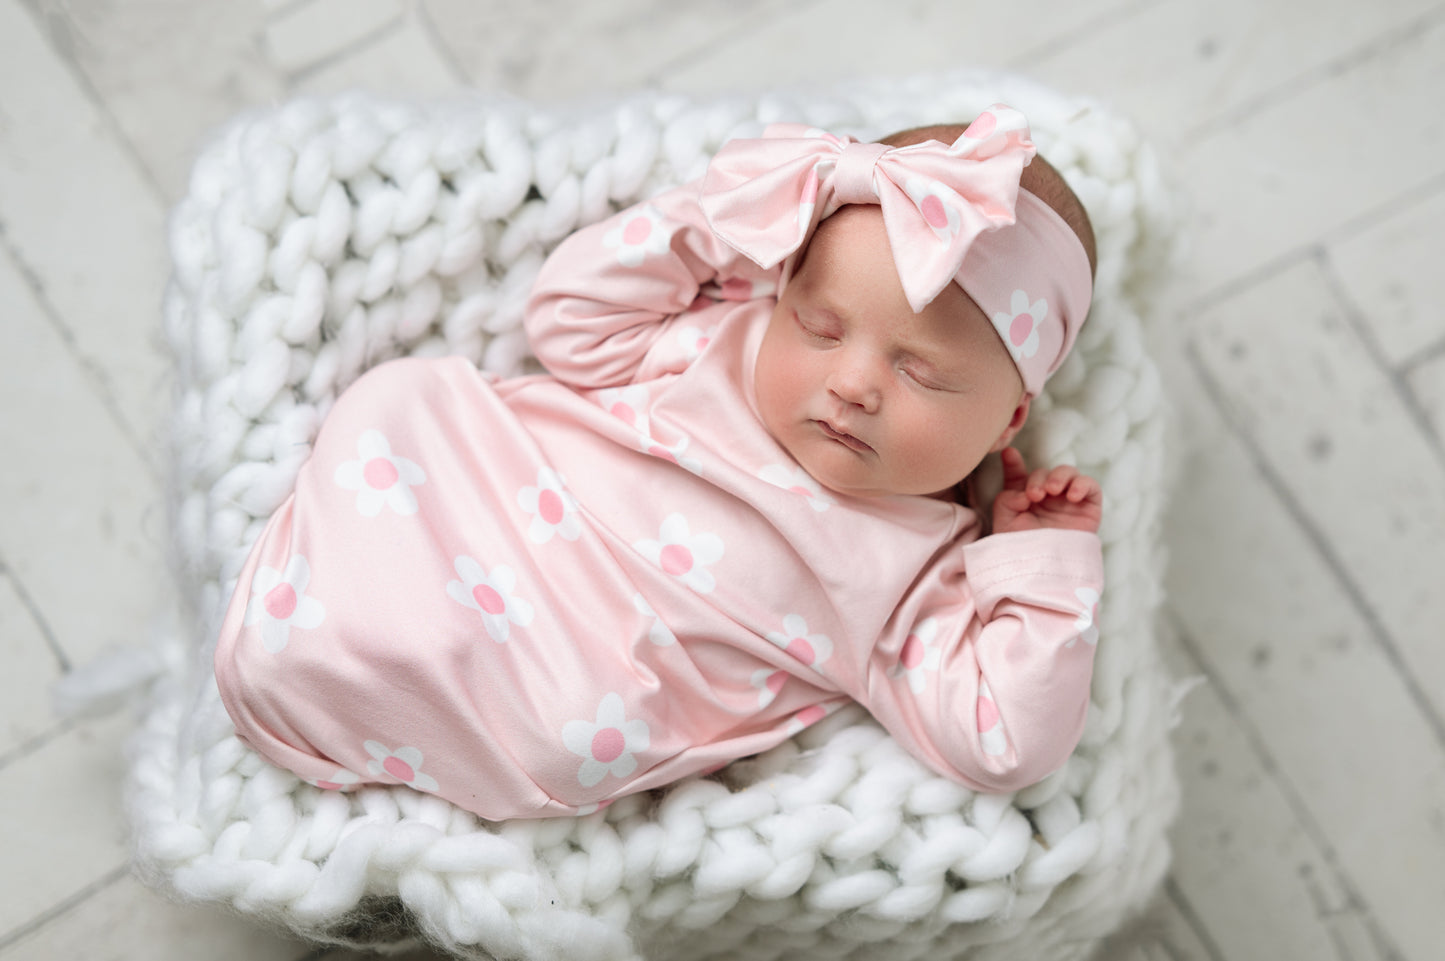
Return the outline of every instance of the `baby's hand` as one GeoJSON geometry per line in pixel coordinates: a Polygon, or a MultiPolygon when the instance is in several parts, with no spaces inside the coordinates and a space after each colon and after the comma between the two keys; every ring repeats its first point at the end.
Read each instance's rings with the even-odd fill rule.
{"type": "Polygon", "coordinates": [[[1061,529],[1097,532],[1102,514],[1102,490],[1094,479],[1069,466],[1060,466],[1049,470],[1039,469],[1030,473],[1020,452],[1010,446],[1002,452],[1004,487],[995,500],[993,507],[993,532],[998,533],[1045,529],[1061,529]]]}

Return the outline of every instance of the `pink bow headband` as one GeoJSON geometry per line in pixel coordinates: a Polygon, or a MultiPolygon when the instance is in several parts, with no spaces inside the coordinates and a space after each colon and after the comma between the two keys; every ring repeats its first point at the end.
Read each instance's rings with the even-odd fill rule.
{"type": "Polygon", "coordinates": [[[724,242],[767,269],[803,248],[818,223],[846,204],[879,204],[902,287],[914,312],[921,311],[951,281],[956,281],[993,322],[1020,372],[1026,391],[1035,396],[1066,356],[1091,304],[1092,278],[1085,249],[1071,227],[1040,198],[1019,189],[1020,174],[1036,153],[1024,116],[1006,105],[996,104],[980,115],[950,147],[935,140],[897,148],[840,137],[796,124],[771,124],[758,139],[730,140],[714,156],[702,184],[701,205],[711,229],[724,242]]]}

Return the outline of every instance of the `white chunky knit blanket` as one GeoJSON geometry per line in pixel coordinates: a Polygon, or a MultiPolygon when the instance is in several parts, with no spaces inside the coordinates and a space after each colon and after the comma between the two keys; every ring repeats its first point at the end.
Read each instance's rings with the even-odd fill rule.
{"type": "Polygon", "coordinates": [[[219,902],[321,941],[381,948],[425,940],[462,957],[610,961],[614,959],[1079,959],[1153,893],[1169,859],[1164,833],[1178,805],[1167,736],[1171,692],[1152,639],[1161,578],[1162,407],[1159,377],[1144,349],[1143,329],[1174,232],[1150,152],[1127,124],[1096,104],[1063,97],[1015,77],[967,74],[861,84],[824,93],[707,101],[652,95],[566,113],[493,98],[416,105],[355,96],[294,102],[232,124],[202,155],[170,229],[174,273],[165,308],[165,332],[176,370],[169,457],[173,568],[187,606],[156,642],[163,665],[134,742],[128,794],[137,869],[146,880],[184,898],[219,902]],[[1038,402],[1022,444],[1033,462],[1073,462],[1102,479],[1107,495],[1103,536],[1108,580],[1089,718],[1080,748],[1060,772],[1015,796],[977,795],[926,770],[858,709],[843,710],[772,752],[585,817],[487,824],[441,800],[397,786],[343,794],[318,790],[267,764],[238,741],[211,680],[211,644],[220,608],[251,542],[286,493],[328,406],[366,367],[397,355],[459,353],[504,376],[525,368],[528,350],[518,322],[531,280],[548,249],[575,228],[699,173],[723,140],[776,120],[800,121],[868,138],[929,121],[966,120],[997,99],[1024,110],[1043,152],[1066,175],[1090,211],[1100,241],[1096,302],[1073,355],[1038,402]]]}

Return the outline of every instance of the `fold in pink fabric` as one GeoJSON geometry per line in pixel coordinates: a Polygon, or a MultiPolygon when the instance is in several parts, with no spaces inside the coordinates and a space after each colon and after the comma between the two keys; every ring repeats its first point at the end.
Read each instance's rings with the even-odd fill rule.
{"type": "Polygon", "coordinates": [[[702,183],[701,206],[709,226],[718,238],[765,269],[778,265],[803,248],[819,223],[846,204],[879,204],[902,287],[914,312],[920,311],[954,280],[988,316],[1009,350],[1029,394],[1037,394],[1066,356],[1087,313],[1092,293],[1092,277],[1086,252],[1072,228],[1042,200],[1019,187],[1021,174],[1036,152],[1025,117],[1011,107],[997,103],[981,114],[951,146],[934,140],[898,148],[863,142],[794,124],[771,125],[760,138],[731,140],[716,153],[702,183]]]}

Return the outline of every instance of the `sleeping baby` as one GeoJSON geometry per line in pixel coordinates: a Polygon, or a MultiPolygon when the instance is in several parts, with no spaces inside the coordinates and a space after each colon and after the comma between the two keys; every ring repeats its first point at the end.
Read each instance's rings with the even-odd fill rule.
{"type": "Polygon", "coordinates": [[[725,144],[702,177],[569,236],[543,265],[527,307],[525,326],[546,375],[493,380],[463,358],[395,360],[372,369],[345,391],[328,414],[291,495],[267,523],[239,576],[215,650],[215,678],[239,735],[268,760],[323,788],[404,783],[492,820],[579,813],[769,749],[847,702],[859,702],[909,751],[934,770],[979,791],[1011,792],[1062,766],[1081,735],[1088,703],[1102,576],[1099,485],[1069,466],[1031,470],[1010,443],[1083,324],[1092,293],[1093,236],[1080,202],[1035,151],[1022,115],[997,104],[966,127],[927,127],[868,144],[789,124],[725,144]],[[967,480],[990,452],[1001,452],[1005,486],[991,504],[977,504],[967,480]]]}

